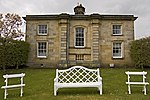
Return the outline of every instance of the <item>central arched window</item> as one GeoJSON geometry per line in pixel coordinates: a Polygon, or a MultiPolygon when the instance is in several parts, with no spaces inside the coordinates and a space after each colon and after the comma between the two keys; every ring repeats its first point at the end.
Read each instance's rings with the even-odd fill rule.
{"type": "Polygon", "coordinates": [[[80,27],[76,27],[78,28],[75,28],[75,47],[84,47],[84,40],[85,42],[84,35],[84,28],[80,27]]]}

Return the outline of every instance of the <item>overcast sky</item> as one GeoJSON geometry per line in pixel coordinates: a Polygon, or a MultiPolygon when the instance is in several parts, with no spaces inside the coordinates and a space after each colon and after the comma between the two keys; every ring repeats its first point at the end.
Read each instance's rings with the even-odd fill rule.
{"type": "Polygon", "coordinates": [[[4,13],[5,14],[9,12],[10,13],[16,13],[24,17],[27,15],[35,14],[39,15],[40,14],[58,14],[63,13],[74,14],[73,9],[77,4],[78,2],[82,4],[86,9],[86,14],[98,13],[101,14],[124,14],[132,14],[136,17],[138,17],[138,18],[135,22],[135,36],[136,38],[140,38],[148,36],[150,36],[150,0],[0,0],[0,13],[4,13]]]}

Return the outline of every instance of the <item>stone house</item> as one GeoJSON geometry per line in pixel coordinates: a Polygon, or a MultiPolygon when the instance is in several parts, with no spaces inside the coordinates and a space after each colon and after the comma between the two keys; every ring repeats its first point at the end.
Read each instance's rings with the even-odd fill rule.
{"type": "Polygon", "coordinates": [[[88,15],[85,14],[85,8],[80,4],[75,7],[74,10],[75,14],[71,15],[66,13],[62,13],[57,15],[27,15],[23,18],[26,20],[26,40],[30,45],[30,50],[28,62],[28,66],[35,67],[64,67],[74,65],[96,66],[94,67],[114,65],[117,66],[131,66],[132,63],[129,52],[130,52],[130,48],[129,43],[134,40],[134,21],[138,18],[133,15],[103,15],[95,13],[88,15]]]}

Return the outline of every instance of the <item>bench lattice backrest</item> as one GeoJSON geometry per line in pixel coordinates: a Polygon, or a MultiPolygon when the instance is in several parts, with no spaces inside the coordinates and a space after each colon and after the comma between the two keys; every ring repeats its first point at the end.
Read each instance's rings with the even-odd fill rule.
{"type": "Polygon", "coordinates": [[[80,66],[74,66],[74,67],[64,70],[58,70],[58,83],[82,83],[86,82],[84,83],[93,82],[98,82],[99,70],[100,69],[88,69],[84,67],[80,66]]]}

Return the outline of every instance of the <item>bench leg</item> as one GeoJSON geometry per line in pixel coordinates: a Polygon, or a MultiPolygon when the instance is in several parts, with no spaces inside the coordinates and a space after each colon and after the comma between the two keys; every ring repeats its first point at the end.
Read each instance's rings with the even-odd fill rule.
{"type": "Polygon", "coordinates": [[[130,95],[131,93],[131,88],[129,83],[128,85],[128,91],[130,95]]]}
{"type": "Polygon", "coordinates": [[[4,99],[6,99],[8,94],[7,91],[6,87],[5,90],[4,95],[4,99]]]}
{"type": "Polygon", "coordinates": [[[57,91],[58,89],[55,85],[54,88],[54,96],[58,95],[57,94],[57,91]]]}
{"type": "Polygon", "coordinates": [[[21,92],[20,96],[22,97],[23,93],[23,87],[21,87],[21,92]]]}
{"type": "Polygon", "coordinates": [[[145,84],[143,88],[144,91],[144,95],[146,95],[146,86],[145,84]]]}
{"type": "Polygon", "coordinates": [[[102,85],[99,87],[98,88],[101,96],[102,94],[102,85]]]}

